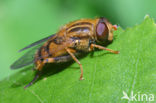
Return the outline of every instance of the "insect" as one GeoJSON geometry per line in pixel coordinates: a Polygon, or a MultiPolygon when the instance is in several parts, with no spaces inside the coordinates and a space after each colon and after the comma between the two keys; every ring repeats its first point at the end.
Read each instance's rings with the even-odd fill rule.
{"type": "MultiPolygon", "coordinates": [[[[102,46],[100,46],[108,42],[112,42],[113,38],[113,31],[118,29],[116,25],[112,25],[106,18],[100,17],[102,18],[90,19],[82,19],[74,21],[65,25],[55,34],[33,43],[20,50],[20,52],[32,47],[36,47],[29,51],[11,65],[11,69],[15,69],[23,67],[32,63],[36,64],[35,65],[35,69],[38,71],[42,71],[43,66],[47,63],[59,63],[66,62],[73,59],[75,62],[79,64],[81,73],[80,76],[80,80],[84,79],[83,78],[83,69],[82,65],[79,61],[75,55],[80,55],[85,52],[89,52],[94,50],[94,48],[96,48],[108,51],[117,54],[119,53],[119,51],[115,51],[102,46]]],[[[27,85],[23,88],[26,88],[33,84],[35,80],[39,77],[39,74],[36,74],[36,75],[32,81],[27,85]]]]}

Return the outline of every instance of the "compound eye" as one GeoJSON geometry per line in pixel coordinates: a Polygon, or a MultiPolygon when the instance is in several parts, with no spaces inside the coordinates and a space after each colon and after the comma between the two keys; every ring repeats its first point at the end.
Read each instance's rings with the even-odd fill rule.
{"type": "Polygon", "coordinates": [[[108,29],[107,25],[103,22],[99,22],[97,26],[96,32],[97,38],[99,41],[103,41],[108,38],[108,29]]]}

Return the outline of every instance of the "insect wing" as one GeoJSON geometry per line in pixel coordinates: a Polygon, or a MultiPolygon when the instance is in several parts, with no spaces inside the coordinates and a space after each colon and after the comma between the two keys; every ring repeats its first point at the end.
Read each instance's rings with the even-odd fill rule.
{"type": "Polygon", "coordinates": [[[35,47],[33,48],[25,53],[25,54],[13,63],[10,67],[12,69],[17,69],[25,66],[28,65],[32,64],[34,61],[34,57],[35,53],[38,49],[39,48],[43,45],[44,42],[55,36],[56,35],[51,35],[47,37],[33,43],[18,51],[20,52],[32,47],[35,47]]]}
{"type": "Polygon", "coordinates": [[[19,52],[20,52],[32,47],[44,42],[55,36],[55,34],[53,35],[51,35],[42,39],[35,42],[19,50],[19,52]]]}
{"type": "Polygon", "coordinates": [[[21,68],[28,65],[32,64],[34,61],[34,57],[35,53],[41,45],[41,44],[37,46],[28,51],[21,57],[13,63],[10,67],[12,69],[16,69],[21,68]]]}

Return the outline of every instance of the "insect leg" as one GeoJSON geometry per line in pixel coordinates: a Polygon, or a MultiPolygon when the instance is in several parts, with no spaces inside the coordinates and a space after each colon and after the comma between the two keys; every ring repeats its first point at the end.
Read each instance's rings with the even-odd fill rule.
{"type": "Polygon", "coordinates": [[[119,52],[120,51],[115,51],[102,46],[94,44],[91,44],[90,47],[91,48],[95,47],[99,49],[105,50],[115,54],[118,54],[119,52]]]}
{"type": "Polygon", "coordinates": [[[56,57],[52,58],[48,58],[43,61],[45,63],[61,63],[66,62],[72,59],[73,58],[69,55],[67,55],[65,56],[56,57]]]}
{"type": "Polygon", "coordinates": [[[35,76],[31,82],[24,87],[24,89],[25,89],[30,86],[38,79],[40,75],[40,70],[35,76]]]}
{"type": "MultiPolygon", "coordinates": [[[[48,58],[44,60],[42,64],[47,63],[53,63],[56,62],[54,63],[66,62],[70,60],[71,58],[71,56],[69,55],[65,56],[64,56],[52,58],[48,58]]],[[[38,71],[38,72],[32,81],[24,87],[25,89],[30,86],[39,78],[41,71],[38,71]]],[[[41,65],[40,65],[36,68],[40,68],[43,66],[41,65]]],[[[37,69],[40,70],[42,69],[37,69]]]]}
{"type": "Polygon", "coordinates": [[[74,60],[76,62],[79,64],[81,72],[80,79],[81,80],[83,80],[83,70],[82,65],[79,61],[75,56],[73,53],[77,52],[75,50],[66,48],[66,50],[71,56],[74,60]]]}

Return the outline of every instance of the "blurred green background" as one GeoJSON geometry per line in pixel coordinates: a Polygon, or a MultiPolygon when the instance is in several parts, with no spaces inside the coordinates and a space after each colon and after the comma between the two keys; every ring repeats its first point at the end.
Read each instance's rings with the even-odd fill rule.
{"type": "Polygon", "coordinates": [[[35,41],[54,33],[62,26],[67,23],[74,20],[84,18],[92,18],[99,17],[103,16],[109,19],[113,24],[117,24],[124,28],[130,27],[140,23],[144,19],[144,15],[149,14],[152,18],[156,18],[156,0],[77,0],[79,1],[73,0],[0,0],[0,80],[8,76],[17,71],[10,70],[9,66],[19,57],[24,53],[18,53],[17,51],[27,45],[35,41]]]}

